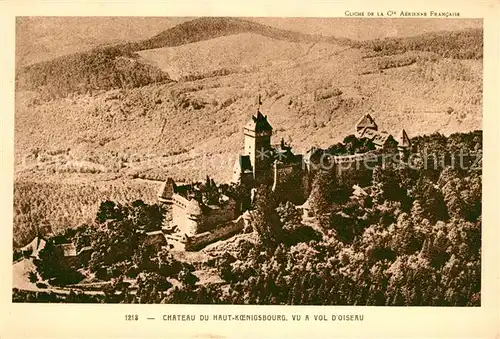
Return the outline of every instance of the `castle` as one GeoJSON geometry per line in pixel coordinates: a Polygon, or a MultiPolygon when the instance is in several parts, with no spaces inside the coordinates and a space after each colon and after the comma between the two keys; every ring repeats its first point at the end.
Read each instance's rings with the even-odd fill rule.
{"type": "Polygon", "coordinates": [[[302,154],[294,154],[290,145],[286,143],[282,139],[280,143],[276,145],[271,145],[271,138],[273,130],[266,117],[258,110],[256,115],[251,117],[250,121],[246,124],[243,130],[244,134],[244,153],[237,156],[233,170],[233,175],[232,182],[241,185],[246,188],[252,188],[258,185],[265,185],[272,188],[273,191],[281,194],[283,199],[287,199],[293,202],[303,199],[304,197],[299,188],[303,188],[304,184],[305,170],[302,154]],[[292,196],[291,192],[281,192],[281,187],[291,185],[293,183],[298,190],[292,196]]]}
{"type": "MultiPolygon", "coordinates": [[[[232,183],[241,187],[244,191],[254,193],[256,188],[263,184],[271,189],[281,201],[287,200],[306,208],[315,166],[318,161],[316,156],[318,149],[312,148],[305,155],[293,153],[291,146],[282,140],[278,145],[272,145],[271,140],[273,129],[266,116],[258,109],[244,127],[244,152],[237,156],[233,170],[232,183]]],[[[243,230],[246,222],[245,213],[246,208],[238,198],[226,195],[213,182],[208,181],[204,184],[178,185],[169,177],[161,187],[158,194],[159,201],[171,206],[171,220],[164,225],[162,232],[169,243],[181,249],[194,250],[201,248],[207,244],[230,236],[243,230]]],[[[354,134],[359,139],[365,138],[371,140],[377,149],[382,149],[391,141],[395,141],[400,152],[405,153],[409,150],[410,140],[404,128],[396,138],[384,131],[380,132],[377,125],[370,114],[365,114],[356,122],[354,134]]],[[[332,164],[329,168],[337,173],[353,164],[364,160],[373,155],[368,152],[354,155],[338,155],[331,157],[332,164]]]]}

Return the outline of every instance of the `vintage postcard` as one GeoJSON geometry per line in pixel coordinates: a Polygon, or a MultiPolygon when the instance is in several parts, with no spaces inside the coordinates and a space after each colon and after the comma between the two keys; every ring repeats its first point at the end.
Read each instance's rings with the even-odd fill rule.
{"type": "Polygon", "coordinates": [[[459,6],[449,3],[405,7],[399,4],[304,3],[287,10],[271,4],[261,12],[242,4],[226,11],[214,2],[191,7],[156,5],[145,11],[140,4],[111,5],[47,4],[29,9],[7,2],[3,31],[11,50],[2,61],[5,105],[2,152],[4,225],[3,234],[5,315],[0,334],[6,338],[124,337],[215,338],[267,337],[464,337],[495,338],[498,334],[497,187],[498,97],[498,5],[493,2],[459,6]]]}

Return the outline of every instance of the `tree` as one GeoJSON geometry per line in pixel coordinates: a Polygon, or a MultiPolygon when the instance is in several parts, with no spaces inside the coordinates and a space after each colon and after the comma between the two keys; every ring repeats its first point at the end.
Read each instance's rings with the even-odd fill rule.
{"type": "Polygon", "coordinates": [[[423,243],[424,239],[424,235],[417,231],[417,229],[415,228],[411,219],[407,213],[402,213],[398,218],[397,223],[391,225],[392,230],[390,231],[392,235],[390,243],[393,251],[399,255],[409,255],[421,250],[423,243]]]}
{"type": "Polygon", "coordinates": [[[106,221],[107,220],[122,220],[123,218],[123,214],[121,210],[120,206],[116,205],[116,203],[108,200],[109,201],[103,201],[100,205],[97,214],[96,220],[98,223],[102,223],[106,221]]]}
{"type": "Polygon", "coordinates": [[[77,283],[83,279],[83,276],[78,272],[69,266],[65,261],[63,256],[56,248],[52,240],[49,240],[43,249],[39,253],[39,259],[35,259],[34,262],[41,277],[45,280],[50,280],[52,284],[59,285],[64,285],[77,283]]]}
{"type": "Polygon", "coordinates": [[[315,215],[320,216],[329,213],[332,206],[332,195],[335,190],[336,186],[336,181],[335,174],[330,171],[319,171],[315,177],[312,184],[311,191],[309,199],[312,209],[315,215]]]}
{"type": "Polygon", "coordinates": [[[182,270],[178,273],[178,280],[186,286],[189,286],[194,287],[195,285],[199,280],[197,276],[193,274],[191,270],[189,270],[185,265],[182,270]]]}
{"type": "Polygon", "coordinates": [[[421,177],[418,181],[416,186],[412,194],[415,199],[419,200],[421,206],[427,219],[432,221],[443,220],[447,220],[448,218],[447,208],[441,192],[438,187],[435,186],[433,182],[426,178],[421,177]]]}
{"type": "Polygon", "coordinates": [[[383,168],[379,166],[375,167],[372,176],[372,183],[374,195],[373,197],[378,203],[382,203],[385,200],[397,201],[402,202],[407,202],[406,189],[403,188],[400,183],[397,172],[393,166],[389,165],[388,167],[383,168]]]}
{"type": "Polygon", "coordinates": [[[163,294],[173,286],[167,278],[156,273],[152,272],[147,272],[141,274],[138,278],[138,289],[135,298],[138,303],[158,303],[162,302],[163,298],[163,294]]]}
{"type": "Polygon", "coordinates": [[[278,204],[277,200],[270,188],[261,185],[257,190],[257,195],[255,199],[255,208],[253,221],[253,227],[263,242],[271,246],[277,244],[282,238],[282,231],[278,213],[276,211],[278,204]]]}

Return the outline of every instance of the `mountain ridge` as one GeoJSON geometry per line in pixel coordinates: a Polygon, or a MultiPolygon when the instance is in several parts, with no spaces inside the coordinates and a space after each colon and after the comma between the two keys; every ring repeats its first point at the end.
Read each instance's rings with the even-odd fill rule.
{"type": "Polygon", "coordinates": [[[344,38],[328,37],[284,30],[240,18],[220,17],[202,17],[181,23],[163,31],[150,38],[139,41],[96,48],[83,52],[63,56],[50,60],[22,67],[16,74],[16,89],[21,90],[42,91],[45,99],[50,100],[76,93],[82,94],[96,91],[123,88],[133,88],[172,80],[169,74],[154,65],[143,62],[136,52],[168,47],[183,46],[198,42],[211,40],[226,36],[244,33],[251,33],[286,42],[312,44],[323,43],[346,46],[366,50],[368,56],[384,56],[414,51],[432,52],[442,56],[460,59],[475,59],[482,58],[482,30],[475,29],[459,32],[428,33],[414,37],[394,38],[380,40],[356,41],[344,38]],[[134,62],[124,68],[123,61],[116,61],[124,58],[134,62]]]}
{"type": "Polygon", "coordinates": [[[225,17],[203,17],[185,22],[163,31],[152,37],[138,42],[127,44],[131,50],[136,51],[166,47],[172,47],[191,43],[201,41],[213,39],[218,37],[243,33],[254,33],[279,40],[284,40],[292,42],[307,42],[311,43],[319,41],[325,38],[320,36],[280,29],[243,19],[239,18],[225,17]]]}

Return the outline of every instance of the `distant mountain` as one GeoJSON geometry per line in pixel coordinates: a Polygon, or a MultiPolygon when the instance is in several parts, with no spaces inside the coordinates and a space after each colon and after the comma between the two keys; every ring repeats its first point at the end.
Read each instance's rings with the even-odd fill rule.
{"type": "Polygon", "coordinates": [[[93,49],[89,51],[59,57],[55,59],[23,67],[17,72],[16,79],[17,90],[34,90],[42,92],[44,98],[51,99],[67,96],[72,93],[91,93],[97,90],[106,90],[122,88],[133,88],[151,84],[164,82],[170,80],[169,75],[156,67],[145,63],[140,60],[135,52],[155,48],[182,45],[229,35],[250,32],[280,40],[299,42],[317,42],[321,37],[277,29],[249,21],[232,18],[213,18],[200,18],[180,24],[162,32],[154,37],[134,43],[120,44],[93,49]]]}
{"type": "Polygon", "coordinates": [[[138,17],[116,16],[111,17],[101,16],[70,16],[48,17],[38,16],[34,17],[16,17],[16,62],[17,68],[53,59],[65,55],[89,51],[94,48],[147,39],[159,32],[193,18],[173,17],[138,17]]]}
{"type": "MultiPolygon", "coordinates": [[[[162,32],[151,38],[135,43],[131,43],[130,46],[133,51],[145,50],[166,47],[178,46],[200,41],[212,39],[219,37],[244,33],[253,33],[278,40],[283,40],[291,42],[317,42],[324,38],[320,36],[307,34],[274,28],[255,22],[237,18],[219,17],[202,17],[191,21],[185,22],[162,32]]],[[[341,40],[334,40],[338,42],[341,40]]]]}
{"type": "MultiPolygon", "coordinates": [[[[203,17],[178,24],[146,40],[96,48],[89,51],[59,57],[55,59],[34,64],[19,69],[16,75],[16,89],[21,90],[29,90],[43,93],[42,99],[53,99],[67,96],[73,93],[92,93],[96,91],[139,87],[156,83],[162,83],[172,81],[167,71],[170,67],[161,61],[161,67],[141,58],[136,52],[179,46],[230,36],[245,34],[259,35],[269,39],[297,44],[310,45],[324,43],[364,49],[369,52],[366,56],[384,56],[404,53],[410,51],[422,51],[433,52],[444,57],[460,59],[475,59],[482,58],[482,30],[476,29],[459,32],[445,32],[424,34],[419,36],[368,41],[355,41],[347,39],[340,39],[333,36],[326,37],[279,29],[244,19],[223,17],[203,17]]],[[[228,74],[229,70],[215,70],[214,75],[228,74]]],[[[196,75],[193,80],[200,78],[196,75]]]]}

